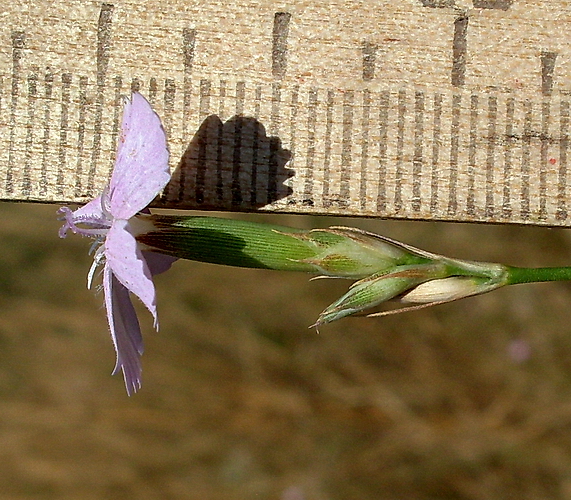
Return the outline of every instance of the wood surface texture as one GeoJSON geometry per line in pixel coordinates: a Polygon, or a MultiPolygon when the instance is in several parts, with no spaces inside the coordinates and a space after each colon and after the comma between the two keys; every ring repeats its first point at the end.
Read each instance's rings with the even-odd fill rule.
{"type": "Polygon", "coordinates": [[[0,199],[66,203],[87,201],[103,188],[112,170],[123,97],[135,89],[145,94],[161,117],[169,139],[173,179],[155,206],[190,209],[281,212],[438,220],[520,223],[571,226],[571,177],[568,173],[571,82],[571,1],[471,0],[254,1],[120,0],[108,3],[80,0],[0,1],[0,199]]]}

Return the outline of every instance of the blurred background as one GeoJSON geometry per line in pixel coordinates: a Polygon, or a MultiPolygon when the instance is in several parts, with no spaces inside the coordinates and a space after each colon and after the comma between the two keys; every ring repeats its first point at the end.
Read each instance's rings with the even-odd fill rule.
{"type": "MultiPolygon", "coordinates": [[[[129,399],[120,376],[110,377],[115,359],[100,295],[86,289],[90,241],[74,235],[60,241],[55,206],[3,203],[0,212],[0,497],[14,499],[162,499],[221,500],[263,499],[292,500],[445,499],[570,499],[571,493],[571,285],[564,283],[517,286],[434,308],[379,319],[349,318],[316,330],[308,328],[325,307],[345,292],[350,282],[339,280],[309,281],[309,275],[239,269],[182,261],[156,280],[161,330],[154,333],[149,314],[139,308],[145,343],[143,389],[129,399]]],[[[306,228],[343,224],[364,228],[446,256],[532,266],[571,264],[571,238],[568,231],[540,228],[362,220],[289,216],[239,216],[245,218],[306,228]]]]}

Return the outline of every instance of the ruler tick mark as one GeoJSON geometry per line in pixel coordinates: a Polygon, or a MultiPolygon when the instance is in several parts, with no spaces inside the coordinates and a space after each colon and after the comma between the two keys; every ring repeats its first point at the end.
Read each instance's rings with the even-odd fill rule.
{"type": "Polygon", "coordinates": [[[560,132],[559,155],[558,184],[558,204],[556,216],[557,220],[563,221],[567,219],[568,215],[567,206],[567,172],[568,160],[569,138],[569,129],[570,107],[568,101],[560,101],[560,132]]]}
{"type": "Polygon", "coordinates": [[[362,47],[362,77],[364,81],[369,81],[373,80],[375,76],[376,54],[378,49],[376,45],[369,41],[364,40],[362,47]]]}
{"type": "Polygon", "coordinates": [[[141,84],[140,80],[136,77],[134,77],[131,82],[130,89],[132,93],[135,92],[139,92],[141,88],[141,84]]]}
{"type": "Polygon", "coordinates": [[[450,218],[455,215],[457,211],[457,187],[458,173],[459,157],[460,127],[461,105],[462,97],[458,94],[453,94],[452,99],[452,116],[450,134],[451,138],[450,147],[450,157],[449,164],[450,168],[449,177],[449,193],[447,214],[450,218]]]}
{"type": "Polygon", "coordinates": [[[338,202],[339,206],[346,206],[350,195],[350,185],[352,165],[352,144],[353,122],[354,91],[348,91],[344,93],[343,102],[343,121],[341,153],[340,189],[338,202]]]}
{"type": "Polygon", "coordinates": [[[44,107],[43,126],[42,149],[42,158],[39,182],[39,193],[40,197],[45,197],[47,194],[48,182],[48,160],[50,131],[51,117],[51,104],[54,80],[54,74],[48,69],[45,74],[44,81],[44,107]]]}
{"type": "Polygon", "coordinates": [[[541,70],[542,86],[541,90],[543,95],[548,96],[552,94],[553,88],[553,76],[557,54],[557,52],[543,51],[540,58],[541,64],[541,70]]]}
{"type": "Polygon", "coordinates": [[[421,0],[422,5],[426,7],[435,8],[446,8],[453,7],[455,6],[454,1],[456,0],[421,0]]]}
{"type": "Polygon", "coordinates": [[[365,209],[367,200],[367,171],[369,152],[369,137],[370,117],[371,97],[369,89],[365,89],[363,92],[362,103],[362,116],[361,127],[362,131],[361,138],[361,148],[360,183],[359,196],[361,209],[365,209]]]}
{"type": "Polygon", "coordinates": [[[284,78],[286,73],[288,44],[289,25],[291,18],[291,14],[286,12],[276,12],[274,16],[273,32],[272,59],[272,73],[274,77],[280,79],[284,78]]]}
{"type": "Polygon", "coordinates": [[[231,189],[232,197],[232,207],[240,206],[243,202],[243,198],[241,182],[242,160],[242,137],[244,121],[243,115],[245,96],[245,82],[237,82],[236,87],[236,105],[235,110],[233,138],[234,140],[232,160],[232,185],[231,189]]]}
{"type": "MultiPolygon", "coordinates": [[[[113,104],[113,118],[111,136],[111,144],[109,160],[109,170],[107,174],[110,178],[114,166],[116,154],[119,131],[120,110],[123,108],[123,80],[121,76],[116,75],[113,80],[114,93],[113,104]]],[[[136,82],[140,87],[140,83],[138,79],[133,79],[131,85],[131,89],[133,92],[133,86],[136,82]]]]}
{"type": "Polygon", "coordinates": [[[28,102],[25,147],[25,157],[23,169],[23,176],[21,190],[23,196],[28,197],[31,195],[32,187],[31,175],[32,163],[32,149],[34,142],[35,116],[36,101],[37,97],[38,77],[39,68],[35,65],[28,76],[28,102]]]}
{"type": "Polygon", "coordinates": [[[97,86],[95,108],[93,139],[91,162],[87,182],[87,196],[93,196],[95,178],[101,147],[102,126],[103,118],[103,109],[105,102],[105,97],[104,95],[108,65],[110,58],[112,16],[114,8],[113,4],[103,3],[100,12],[97,29],[97,50],[96,54],[97,74],[97,86]]]}
{"type": "Polygon", "coordinates": [[[84,191],[82,179],[83,173],[83,157],[85,145],[85,126],[87,102],[87,88],[88,80],[86,76],[81,76],[79,80],[79,114],[77,126],[77,155],[75,175],[75,195],[77,198],[84,197],[90,197],[92,193],[84,191]]]}
{"type": "Polygon", "coordinates": [[[487,147],[486,170],[486,202],[485,213],[486,217],[490,219],[494,217],[494,194],[495,190],[494,167],[495,160],[496,130],[498,102],[496,96],[488,96],[488,128],[487,147]]]}
{"type": "Polygon", "coordinates": [[[432,156],[431,161],[431,186],[430,209],[431,213],[436,213],[438,206],[439,173],[438,169],[440,153],[441,137],[440,139],[441,129],[442,101],[443,98],[441,93],[435,93],[433,103],[434,108],[433,115],[432,156]]]}
{"type": "Polygon", "coordinates": [[[260,153],[259,149],[260,147],[260,131],[261,125],[259,122],[259,118],[261,109],[262,93],[262,89],[260,85],[256,85],[254,103],[255,107],[252,136],[252,158],[251,167],[250,190],[250,206],[254,207],[258,206],[258,201],[257,197],[258,193],[257,183],[258,179],[258,165],[260,153]]]}
{"type": "Polygon", "coordinates": [[[70,96],[70,88],[72,81],[72,77],[70,73],[64,73],[61,78],[62,78],[60,118],[60,129],[58,157],[58,167],[56,185],[57,195],[63,198],[64,190],[66,163],[67,159],[66,155],[68,147],[68,131],[70,96]]]}
{"type": "Polygon", "coordinates": [[[531,214],[530,207],[530,193],[529,189],[530,173],[530,160],[531,152],[530,150],[532,134],[532,105],[531,101],[527,100],[523,102],[524,114],[524,124],[522,142],[521,174],[520,207],[520,215],[524,220],[528,220],[531,214]]]}
{"type": "MultiPolygon", "coordinates": [[[[194,60],[196,39],[196,30],[186,27],[182,31],[182,46],[184,73],[183,80],[183,118],[182,127],[183,137],[186,140],[188,134],[189,122],[191,115],[191,106],[192,72],[194,60]]],[[[184,183],[180,185],[184,187],[184,183]]]]}
{"type": "MultiPolygon", "coordinates": [[[[207,79],[201,79],[199,91],[199,120],[201,124],[200,128],[193,140],[198,141],[198,161],[196,162],[195,183],[195,199],[198,204],[203,204],[205,200],[204,194],[206,178],[206,145],[208,138],[208,126],[203,134],[207,137],[202,137],[201,130],[205,124],[204,121],[207,117],[210,111],[211,82],[207,79]]],[[[178,200],[182,201],[185,197],[186,176],[191,173],[187,165],[196,160],[192,158],[185,159],[185,153],[180,169],[178,200]]]]}
{"type": "Polygon", "coordinates": [[[549,127],[551,112],[550,100],[546,100],[542,103],[541,112],[541,124],[542,130],[540,144],[540,158],[539,181],[539,199],[540,203],[539,212],[539,216],[540,220],[545,220],[547,217],[547,169],[549,148],[551,140],[549,133],[549,127]]]}
{"type": "Polygon", "coordinates": [[[9,124],[10,132],[8,158],[8,162],[5,183],[5,190],[7,194],[12,194],[14,190],[13,170],[14,166],[16,122],[16,113],[19,94],[19,84],[21,68],[21,60],[24,56],[25,40],[25,33],[22,31],[13,31],[11,35],[12,43],[12,67],[11,104],[10,119],[9,124]]]}
{"type": "MultiPolygon", "coordinates": [[[[289,143],[290,164],[289,166],[292,171],[295,171],[296,136],[297,117],[299,102],[299,85],[294,85],[291,92],[290,119],[290,129],[289,134],[290,138],[289,143]]],[[[287,200],[290,204],[295,203],[294,199],[287,200]]]]}
{"type": "Polygon", "coordinates": [[[511,187],[512,165],[512,153],[515,140],[514,125],[515,99],[511,97],[506,100],[506,109],[504,147],[503,191],[502,212],[504,219],[509,219],[512,214],[511,187]]]}
{"type": "Polygon", "coordinates": [[[216,138],[217,136],[216,163],[216,192],[219,203],[223,202],[225,198],[224,193],[223,155],[223,125],[222,121],[225,114],[226,90],[226,82],[222,79],[219,85],[219,94],[218,111],[219,119],[217,122],[216,138]]]}
{"type": "Polygon", "coordinates": [[[513,0],[473,0],[473,4],[474,8],[489,9],[508,10],[513,2],[513,0]]]}
{"type": "Polygon", "coordinates": [[[414,140],[413,168],[412,179],[412,209],[418,212],[421,208],[421,203],[422,199],[421,194],[423,158],[424,126],[424,119],[425,97],[423,92],[417,91],[415,94],[415,108],[414,115],[415,119],[414,140]]]}
{"type": "Polygon", "coordinates": [[[326,124],[324,142],[324,152],[323,175],[323,186],[322,191],[323,203],[325,207],[329,207],[331,203],[329,188],[331,161],[332,137],[333,118],[334,96],[334,92],[330,89],[327,93],[326,106],[326,124]]]}
{"type": "Polygon", "coordinates": [[[386,188],[387,180],[387,148],[388,126],[388,116],[390,97],[389,91],[383,91],[380,96],[379,103],[379,158],[378,179],[377,210],[380,212],[385,212],[387,207],[387,192],[386,188]]]}
{"type": "MultiPolygon", "coordinates": [[[[272,203],[276,201],[278,197],[278,189],[277,178],[279,162],[279,139],[277,140],[270,140],[270,151],[268,169],[267,203],[272,203]]],[[[270,135],[279,137],[280,110],[281,104],[281,86],[279,82],[274,81],[272,84],[272,103],[270,123],[270,135]]],[[[277,13],[276,16],[284,13],[277,13]]]]}
{"type": "MultiPolygon", "coordinates": [[[[172,124],[174,112],[174,104],[176,92],[176,85],[174,79],[166,78],[164,84],[164,112],[162,118],[163,127],[167,137],[167,144],[172,136],[172,124]]],[[[170,192],[174,184],[170,181],[165,188],[161,197],[161,201],[164,201],[170,198],[170,192]]],[[[180,186],[180,179],[178,179],[174,182],[178,182],[178,186],[180,186]]],[[[151,85],[153,82],[151,79],[151,85]]],[[[180,169],[179,174],[180,176],[180,169]]]]}
{"type": "Polygon", "coordinates": [[[466,208],[467,213],[472,217],[476,217],[475,188],[475,180],[477,165],[477,149],[478,127],[478,109],[479,99],[478,94],[473,93],[470,97],[470,113],[469,136],[468,155],[467,176],[468,178],[466,208]]]}
{"type": "Polygon", "coordinates": [[[395,183],[394,206],[395,210],[397,213],[401,211],[403,203],[402,196],[403,174],[404,141],[405,137],[406,113],[406,91],[401,89],[398,93],[397,114],[398,118],[397,125],[396,163],[395,172],[395,183]]]}
{"type": "Polygon", "coordinates": [[[149,99],[150,104],[154,107],[156,106],[156,97],[158,93],[158,85],[157,81],[155,77],[151,77],[149,83],[149,99]]]}
{"type": "Polygon", "coordinates": [[[469,18],[465,14],[455,20],[454,25],[453,45],[452,56],[452,63],[451,84],[456,87],[464,86],[465,80],[466,63],[467,51],[467,35],[469,18]]]}
{"type": "Polygon", "coordinates": [[[307,136],[307,150],[306,157],[305,180],[302,204],[304,206],[314,206],[313,193],[313,177],[315,157],[315,142],[317,118],[318,89],[311,88],[308,93],[308,101],[307,136]]]}

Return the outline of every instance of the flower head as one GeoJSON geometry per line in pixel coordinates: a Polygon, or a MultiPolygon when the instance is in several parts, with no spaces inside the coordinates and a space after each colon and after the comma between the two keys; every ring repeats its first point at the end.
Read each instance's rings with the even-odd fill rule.
{"type": "Polygon", "coordinates": [[[168,152],[165,133],[158,116],[140,93],[133,93],[130,100],[125,99],[122,124],[114,168],[109,184],[98,197],[73,212],[65,206],[59,210],[65,221],[59,232],[60,237],[65,237],[68,230],[78,234],[96,238],[94,261],[88,276],[88,287],[90,287],[98,264],[103,266],[103,288],[108,321],[117,356],[114,372],[123,371],[127,391],[129,395],[137,391],[141,384],[141,368],[140,357],[143,351],[142,334],[129,293],[135,294],[153,315],[155,327],[158,328],[155,288],[151,277],[168,269],[175,258],[144,251],[136,241],[136,236],[147,228],[144,218],[133,218],[146,208],[169,181],[168,152]]]}
{"type": "Polygon", "coordinates": [[[353,314],[360,313],[390,301],[395,301],[405,306],[368,314],[369,317],[380,316],[418,309],[488,292],[508,284],[509,274],[508,268],[500,264],[459,260],[438,255],[371,233],[352,228],[329,228],[356,241],[369,248],[375,248],[388,260],[385,268],[354,283],[347,293],[324,310],[320,315],[314,326],[319,326],[353,314]]]}

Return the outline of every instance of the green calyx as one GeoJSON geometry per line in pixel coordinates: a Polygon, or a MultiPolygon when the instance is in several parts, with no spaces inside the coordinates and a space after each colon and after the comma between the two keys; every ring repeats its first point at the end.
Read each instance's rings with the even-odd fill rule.
{"type": "Polygon", "coordinates": [[[143,216],[155,228],[137,236],[138,241],[150,249],[180,258],[233,266],[288,271],[300,271],[329,276],[359,279],[390,269],[397,265],[413,264],[427,262],[426,258],[414,255],[389,242],[360,231],[344,228],[305,230],[238,220],[210,217],[186,217],[157,215],[143,216]]]}

